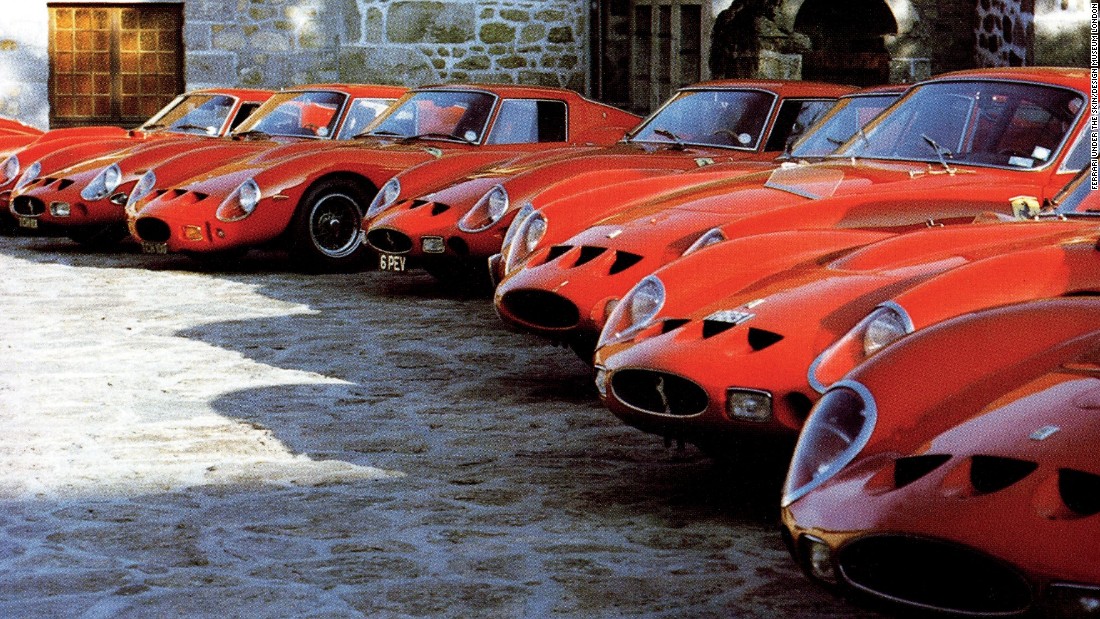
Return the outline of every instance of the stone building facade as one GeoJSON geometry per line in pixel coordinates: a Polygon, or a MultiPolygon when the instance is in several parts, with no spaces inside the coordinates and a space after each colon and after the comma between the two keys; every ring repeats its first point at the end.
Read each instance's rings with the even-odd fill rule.
{"type": "MultiPolygon", "coordinates": [[[[0,26],[0,112],[44,127],[57,117],[57,83],[49,81],[57,69],[56,18],[59,7],[127,7],[126,11],[166,10],[177,14],[180,88],[233,85],[269,87],[332,81],[420,84],[469,81],[526,83],[568,87],[643,112],[678,85],[712,77],[756,76],[822,79],[856,84],[911,81],[944,71],[975,66],[1024,63],[1087,66],[1090,0],[619,0],[96,0],[61,2],[24,0],[6,4],[0,26]]],[[[97,59],[86,72],[109,70],[97,59]]],[[[160,45],[173,40],[161,33],[160,45]]]]}

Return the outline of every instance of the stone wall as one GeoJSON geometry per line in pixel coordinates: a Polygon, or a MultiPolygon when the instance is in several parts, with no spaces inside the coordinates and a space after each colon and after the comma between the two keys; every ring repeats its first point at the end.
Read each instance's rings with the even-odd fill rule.
{"type": "Polygon", "coordinates": [[[241,0],[229,5],[220,0],[190,0],[185,7],[188,87],[231,83],[273,87],[296,83],[334,81],[420,85],[428,83],[471,81],[538,84],[585,90],[587,67],[587,4],[581,0],[311,0],[241,0]]]}
{"type": "Polygon", "coordinates": [[[49,119],[48,94],[48,15],[45,2],[18,2],[4,7],[4,18],[0,20],[0,115],[13,117],[43,129],[47,128],[49,119]]]}

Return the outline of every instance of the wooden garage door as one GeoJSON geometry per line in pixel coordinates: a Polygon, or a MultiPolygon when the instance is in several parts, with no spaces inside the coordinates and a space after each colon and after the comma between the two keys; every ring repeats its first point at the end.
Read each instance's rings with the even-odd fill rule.
{"type": "Polygon", "coordinates": [[[704,79],[707,74],[703,44],[710,39],[710,26],[713,20],[709,12],[709,3],[698,0],[632,0],[630,75],[631,79],[630,109],[652,111],[678,88],[704,79]]]}
{"type": "Polygon", "coordinates": [[[49,48],[51,72],[49,86],[51,127],[95,124],[138,126],[183,89],[182,4],[148,3],[123,5],[51,3],[49,48]]]}

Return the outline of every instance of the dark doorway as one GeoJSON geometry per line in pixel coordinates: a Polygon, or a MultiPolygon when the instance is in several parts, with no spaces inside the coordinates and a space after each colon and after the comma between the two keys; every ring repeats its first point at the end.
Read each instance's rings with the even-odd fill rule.
{"type": "Polygon", "coordinates": [[[881,0],[851,0],[845,3],[832,0],[807,0],[800,9],[795,22],[795,30],[808,36],[812,40],[813,50],[803,54],[802,77],[806,79],[865,86],[887,83],[889,79],[890,56],[885,47],[884,36],[898,33],[897,23],[889,7],[881,0]]]}

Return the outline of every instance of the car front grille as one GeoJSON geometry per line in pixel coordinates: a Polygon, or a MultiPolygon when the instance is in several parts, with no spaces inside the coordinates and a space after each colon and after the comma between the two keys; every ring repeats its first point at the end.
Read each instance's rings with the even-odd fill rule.
{"type": "Polygon", "coordinates": [[[624,403],[639,410],[655,414],[677,416],[690,416],[702,413],[707,407],[708,397],[704,389],[692,381],[669,373],[644,369],[624,369],[612,373],[610,386],[615,396],[624,403]]]}

